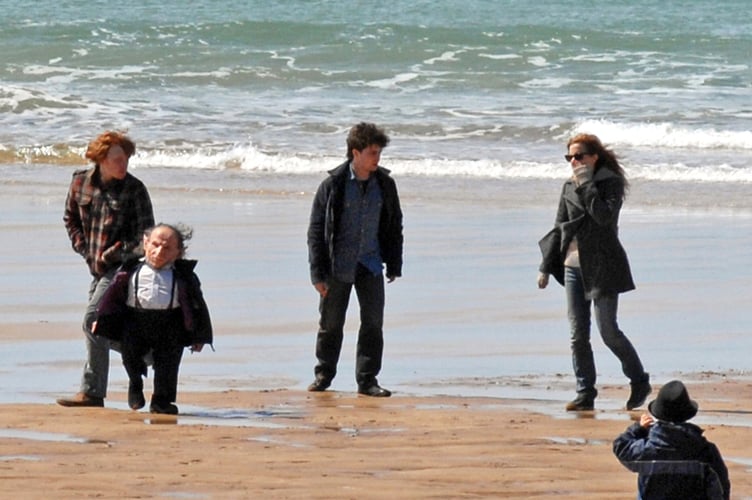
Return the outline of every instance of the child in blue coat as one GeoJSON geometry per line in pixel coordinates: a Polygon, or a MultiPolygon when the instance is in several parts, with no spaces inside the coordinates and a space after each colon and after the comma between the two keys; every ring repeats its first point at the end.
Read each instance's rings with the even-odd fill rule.
{"type": "Polygon", "coordinates": [[[632,425],[613,442],[613,451],[622,464],[630,470],[638,473],[638,498],[643,500],[658,499],[690,500],[695,499],[729,500],[730,486],[727,469],[717,447],[706,439],[701,428],[687,421],[695,416],[698,410],[698,404],[689,398],[688,391],[682,382],[675,380],[664,385],[655,400],[648,405],[648,413],[643,414],[639,422],[632,425]]]}

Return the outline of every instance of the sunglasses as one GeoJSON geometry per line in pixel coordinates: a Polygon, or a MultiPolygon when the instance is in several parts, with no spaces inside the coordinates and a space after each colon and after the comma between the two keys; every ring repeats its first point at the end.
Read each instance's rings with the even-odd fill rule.
{"type": "Polygon", "coordinates": [[[577,153],[573,155],[566,154],[564,157],[567,162],[571,162],[572,158],[578,161],[580,161],[585,157],[583,156],[591,155],[588,153],[577,153]]]}

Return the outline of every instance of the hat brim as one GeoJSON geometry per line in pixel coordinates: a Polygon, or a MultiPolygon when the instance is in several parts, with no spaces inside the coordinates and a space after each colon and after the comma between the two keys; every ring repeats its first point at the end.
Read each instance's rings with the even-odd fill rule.
{"type": "Polygon", "coordinates": [[[685,406],[674,413],[667,412],[665,408],[660,408],[655,404],[658,399],[651,401],[648,405],[648,410],[651,415],[657,419],[663,421],[678,423],[684,422],[691,419],[697,414],[699,406],[695,400],[689,400],[689,406],[685,406]]]}

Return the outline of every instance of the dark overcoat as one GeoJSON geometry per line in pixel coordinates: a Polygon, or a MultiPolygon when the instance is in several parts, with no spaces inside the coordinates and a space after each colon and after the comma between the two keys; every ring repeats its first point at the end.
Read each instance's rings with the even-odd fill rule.
{"type": "Polygon", "coordinates": [[[538,242],[543,257],[539,270],[554,276],[559,283],[564,284],[564,260],[571,241],[576,237],[586,298],[590,300],[598,297],[618,294],[635,288],[627,256],[618,236],[618,220],[625,193],[624,180],[607,168],[602,166],[595,173],[592,180],[577,186],[571,178],[564,183],[561,195],[554,228],[538,242]]]}

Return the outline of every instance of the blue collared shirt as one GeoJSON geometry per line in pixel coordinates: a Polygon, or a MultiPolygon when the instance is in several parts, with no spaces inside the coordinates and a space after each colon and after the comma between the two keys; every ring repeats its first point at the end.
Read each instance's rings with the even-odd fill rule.
{"type": "Polygon", "coordinates": [[[339,228],[334,247],[334,275],[338,280],[350,283],[354,282],[357,265],[361,264],[374,274],[380,274],[384,268],[378,240],[378,232],[383,199],[381,189],[373,174],[367,181],[359,181],[354,173],[350,163],[350,177],[345,186],[344,201],[344,207],[339,228]]]}

